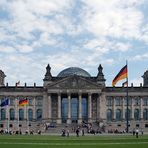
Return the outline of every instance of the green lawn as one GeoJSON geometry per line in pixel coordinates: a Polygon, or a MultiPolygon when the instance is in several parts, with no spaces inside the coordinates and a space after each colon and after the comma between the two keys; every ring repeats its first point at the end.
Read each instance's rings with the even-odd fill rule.
{"type": "Polygon", "coordinates": [[[144,135],[145,136],[141,136],[137,139],[136,137],[130,136],[123,136],[125,135],[120,136],[114,135],[116,136],[110,136],[112,135],[107,136],[99,135],[91,136],[87,136],[81,137],[83,136],[78,137],[72,136],[68,137],[52,136],[42,136],[35,135],[31,136],[27,135],[4,135],[0,135],[0,147],[3,148],[99,148],[97,147],[104,148],[139,148],[139,147],[143,148],[147,148],[148,146],[148,136],[144,135]]]}

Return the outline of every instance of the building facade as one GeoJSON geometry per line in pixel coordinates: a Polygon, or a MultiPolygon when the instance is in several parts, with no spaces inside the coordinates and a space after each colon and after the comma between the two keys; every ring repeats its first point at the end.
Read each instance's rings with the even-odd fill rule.
{"type": "Polygon", "coordinates": [[[59,73],[56,77],[52,76],[51,72],[51,68],[48,63],[46,68],[46,72],[45,76],[43,80],[43,86],[36,86],[36,84],[33,86],[27,86],[26,84],[23,86],[8,86],[8,84],[5,85],[4,80],[6,76],[2,70],[0,72],[0,103],[4,101],[6,98],[10,100],[10,106],[5,106],[0,108],[0,129],[11,128],[12,130],[16,130],[20,128],[24,129],[43,130],[47,124],[66,125],[89,123],[96,124],[104,127],[105,131],[109,131],[113,129],[123,130],[126,129],[127,114],[129,121],[129,129],[132,130],[137,127],[141,128],[145,131],[148,131],[148,71],[145,72],[143,76],[143,86],[135,87],[132,84],[128,89],[128,115],[127,112],[127,88],[123,87],[107,87],[105,84],[105,80],[103,72],[103,67],[99,64],[97,76],[93,77],[86,71],[80,68],[76,67],[71,67],[64,70],[59,73]],[[23,99],[27,99],[29,103],[27,106],[21,107],[18,106],[18,102],[23,99]]]}

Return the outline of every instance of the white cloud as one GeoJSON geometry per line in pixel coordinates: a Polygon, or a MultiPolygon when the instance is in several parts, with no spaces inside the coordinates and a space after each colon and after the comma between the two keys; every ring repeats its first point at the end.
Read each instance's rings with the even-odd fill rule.
{"type": "MultiPolygon", "coordinates": [[[[121,0],[80,0],[80,4],[79,7],[76,0],[61,0],[63,1],[55,0],[17,0],[9,1],[1,0],[0,3],[1,7],[8,12],[8,19],[2,20],[0,30],[0,52],[13,54],[10,56],[9,54],[4,57],[1,57],[2,68],[7,72],[9,80],[17,81],[18,78],[22,80],[30,82],[35,81],[42,80],[42,76],[44,76],[44,69],[47,63],[51,63],[53,74],[57,75],[61,70],[70,66],[79,66],[90,71],[90,72],[97,67],[100,63],[110,65],[112,65],[115,61],[112,56],[107,55],[117,53],[126,54],[133,46],[132,41],[142,40],[148,43],[148,27],[144,23],[144,15],[139,6],[145,1],[141,0],[127,0],[129,1],[121,0]],[[9,62],[2,62],[9,58],[9,62]],[[9,66],[11,61],[14,66],[9,66]],[[46,51],[42,48],[46,45],[46,51]],[[3,42],[7,44],[9,40],[9,44],[3,45],[3,42]],[[41,55],[41,49],[43,51],[43,55],[41,55]],[[31,53],[30,55],[23,53],[31,53]],[[13,76],[11,74],[13,70],[13,76]],[[40,55],[38,58],[37,55],[40,55]]],[[[142,55],[137,55],[134,60],[140,60],[148,57],[147,53],[142,55]]]]}
{"type": "Polygon", "coordinates": [[[120,51],[125,52],[129,50],[130,48],[131,50],[131,44],[127,43],[117,42],[118,43],[114,43],[114,44],[111,48],[116,51],[120,51]]]}
{"type": "Polygon", "coordinates": [[[22,53],[28,53],[33,51],[34,49],[29,45],[18,45],[16,48],[22,53]]]}
{"type": "Polygon", "coordinates": [[[12,47],[5,45],[0,45],[0,52],[6,53],[10,53],[17,52],[15,51],[17,50],[12,47]]]}
{"type": "Polygon", "coordinates": [[[146,60],[148,59],[148,53],[144,53],[144,54],[134,56],[134,57],[129,60],[133,61],[137,61],[146,60]]]}
{"type": "Polygon", "coordinates": [[[83,1],[86,5],[86,7],[83,12],[84,22],[83,27],[97,36],[107,36],[117,38],[123,37],[129,39],[129,38],[133,38],[137,39],[140,35],[140,28],[142,24],[143,19],[143,15],[135,6],[134,8],[132,4],[138,2],[136,1],[130,1],[128,4],[128,1],[120,0],[111,0],[113,1],[107,0],[103,1],[93,0],[85,0],[83,1]]]}

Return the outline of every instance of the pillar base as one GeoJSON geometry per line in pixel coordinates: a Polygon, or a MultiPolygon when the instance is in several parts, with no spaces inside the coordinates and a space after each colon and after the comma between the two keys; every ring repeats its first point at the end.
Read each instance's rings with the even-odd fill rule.
{"type": "Polygon", "coordinates": [[[82,123],[82,119],[78,119],[78,124],[81,124],[82,123]]]}
{"type": "Polygon", "coordinates": [[[61,119],[57,119],[57,124],[61,124],[61,122],[62,124],[61,119]]]}
{"type": "Polygon", "coordinates": [[[67,124],[71,124],[71,119],[67,119],[67,124]]]}
{"type": "Polygon", "coordinates": [[[91,124],[92,120],[91,117],[89,120],[88,118],[88,122],[90,122],[91,124]]]}

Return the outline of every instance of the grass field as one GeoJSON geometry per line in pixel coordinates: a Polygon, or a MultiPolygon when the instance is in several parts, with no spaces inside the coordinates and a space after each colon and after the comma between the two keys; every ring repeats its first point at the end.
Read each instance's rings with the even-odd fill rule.
{"type": "Polygon", "coordinates": [[[124,135],[120,136],[115,135],[111,136],[112,135],[106,136],[102,135],[90,136],[83,136],[78,137],[72,136],[68,137],[52,136],[46,136],[40,135],[42,136],[34,135],[33,136],[27,135],[4,135],[0,135],[0,147],[3,148],[99,148],[97,147],[104,148],[147,148],[148,146],[148,136],[145,135],[138,138],[132,136],[128,136],[124,135]]]}

